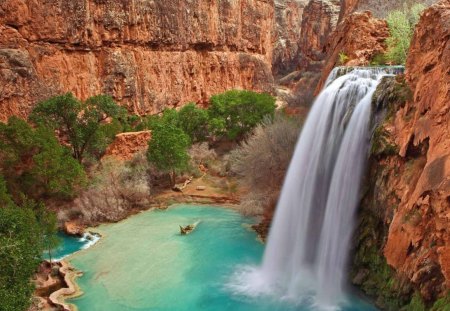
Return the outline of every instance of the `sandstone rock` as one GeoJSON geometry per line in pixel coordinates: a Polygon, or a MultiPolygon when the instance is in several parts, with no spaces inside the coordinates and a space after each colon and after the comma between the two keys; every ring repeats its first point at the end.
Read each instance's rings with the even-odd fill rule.
{"type": "Polygon", "coordinates": [[[303,17],[308,14],[304,10],[305,6],[308,4],[309,0],[275,0],[275,20],[273,33],[274,39],[272,66],[273,74],[277,77],[283,76],[295,70],[298,66],[301,59],[301,45],[303,17]]]}
{"type": "Polygon", "coordinates": [[[302,34],[300,43],[303,59],[302,67],[305,68],[312,62],[322,61],[325,56],[324,49],[330,35],[336,28],[338,21],[340,9],[340,0],[311,0],[306,7],[304,13],[304,17],[302,23],[302,34]]]}
{"type": "Polygon", "coordinates": [[[124,1],[60,0],[41,1],[5,0],[0,3],[0,95],[0,121],[11,115],[26,117],[30,109],[37,101],[55,94],[70,91],[82,99],[101,93],[110,94],[120,103],[131,111],[142,114],[155,113],[166,107],[174,107],[190,101],[205,103],[212,94],[236,87],[261,91],[270,91],[273,83],[271,69],[274,20],[274,6],[271,2],[247,0],[232,1],[180,0],[163,1],[141,0],[124,1]]]}
{"type": "Polygon", "coordinates": [[[63,228],[65,233],[69,235],[76,236],[83,236],[84,232],[84,226],[80,224],[76,221],[66,221],[63,228]]]}
{"type": "Polygon", "coordinates": [[[151,138],[151,131],[143,131],[139,132],[130,132],[117,134],[113,143],[109,145],[105,152],[104,157],[112,156],[121,160],[131,160],[135,154],[146,151],[148,147],[148,142],[151,138]]]}
{"type": "Polygon", "coordinates": [[[423,13],[415,32],[407,62],[407,80],[413,92],[413,100],[397,112],[394,123],[396,142],[400,147],[400,155],[409,161],[421,154],[424,163],[411,171],[416,177],[408,181],[400,182],[396,187],[401,199],[393,218],[384,252],[388,263],[399,272],[407,275],[420,289],[423,296],[429,300],[442,293],[450,286],[450,265],[448,253],[450,245],[450,42],[450,1],[442,0],[428,9],[423,13]]]}
{"type": "Polygon", "coordinates": [[[334,33],[330,35],[330,40],[326,46],[327,55],[325,64],[321,79],[316,89],[316,94],[320,92],[330,72],[338,63],[339,54],[343,53],[349,57],[348,62],[344,65],[353,66],[368,65],[375,55],[384,52],[386,48],[385,41],[389,34],[389,30],[385,21],[373,17],[371,13],[367,11],[362,13],[358,12],[350,14],[340,23],[334,33]]]}

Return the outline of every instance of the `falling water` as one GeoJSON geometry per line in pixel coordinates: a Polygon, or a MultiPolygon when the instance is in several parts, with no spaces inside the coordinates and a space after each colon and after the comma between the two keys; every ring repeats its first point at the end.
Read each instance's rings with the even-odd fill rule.
{"type": "Polygon", "coordinates": [[[370,138],[369,129],[372,96],[382,77],[396,72],[399,68],[356,68],[347,73],[341,68],[336,68],[330,75],[324,89],[315,102],[302,131],[290,166],[285,181],[272,225],[263,261],[262,267],[246,275],[248,284],[244,286],[242,280],[240,285],[241,289],[258,292],[257,287],[271,287],[270,292],[277,291],[282,297],[297,300],[306,297],[314,297],[317,304],[328,306],[337,306],[345,300],[346,265],[354,226],[354,214],[357,206],[361,180],[367,156],[370,138]]]}

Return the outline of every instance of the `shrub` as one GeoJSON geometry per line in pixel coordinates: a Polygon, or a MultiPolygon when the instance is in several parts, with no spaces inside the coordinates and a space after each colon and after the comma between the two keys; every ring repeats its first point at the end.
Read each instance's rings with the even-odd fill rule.
{"type": "Polygon", "coordinates": [[[191,146],[189,150],[189,155],[192,161],[195,165],[206,165],[211,161],[217,159],[217,155],[215,151],[215,150],[209,148],[209,147],[208,143],[203,142],[205,143],[198,143],[191,146]]]}
{"type": "Polygon", "coordinates": [[[65,198],[74,196],[75,190],[84,185],[86,178],[84,171],[80,164],[72,158],[68,149],[60,145],[54,136],[53,132],[46,128],[40,127],[36,129],[31,128],[26,122],[15,117],[11,117],[7,124],[0,124],[0,168],[4,175],[9,189],[17,199],[22,193],[33,198],[39,198],[43,196],[49,196],[65,198]]]}
{"type": "Polygon", "coordinates": [[[349,58],[346,54],[345,52],[341,51],[338,56],[339,58],[338,62],[340,66],[341,65],[345,65],[349,59],[349,58]]]}
{"type": "Polygon", "coordinates": [[[242,182],[250,191],[248,197],[244,199],[243,206],[255,206],[254,210],[246,208],[247,213],[258,213],[262,210],[261,206],[268,207],[276,202],[281,187],[294,150],[299,132],[299,124],[290,118],[280,115],[276,115],[274,119],[266,118],[262,124],[256,127],[251,136],[238,148],[231,153],[231,167],[232,171],[242,178],[242,182]],[[255,203],[258,199],[260,203],[255,203]]]}
{"type": "Polygon", "coordinates": [[[68,140],[72,149],[73,157],[81,163],[86,153],[90,150],[94,150],[100,146],[103,148],[113,139],[115,134],[121,131],[120,129],[109,133],[105,127],[109,127],[107,120],[111,119],[119,118],[126,114],[125,110],[117,105],[110,96],[103,95],[93,96],[83,102],[75,98],[71,93],[67,94],[51,98],[38,104],[33,110],[30,116],[30,120],[37,124],[46,126],[58,131],[60,135],[68,140]]]}
{"type": "Polygon", "coordinates": [[[386,55],[387,60],[395,64],[405,64],[407,57],[412,37],[414,32],[414,28],[418,21],[421,13],[425,7],[421,4],[416,4],[408,11],[406,8],[402,11],[393,11],[388,15],[387,19],[390,35],[386,42],[388,47],[386,55]]]}
{"type": "Polygon", "coordinates": [[[275,98],[268,94],[249,91],[232,90],[224,93],[212,96],[210,100],[210,105],[208,109],[210,129],[214,134],[220,137],[226,137],[233,140],[241,138],[263,120],[264,116],[273,116],[275,109],[275,98]]]}
{"type": "Polygon", "coordinates": [[[143,208],[148,205],[151,191],[149,170],[149,166],[144,154],[137,154],[131,161],[127,162],[118,161],[113,158],[103,160],[97,171],[94,173],[92,184],[84,191],[80,195],[74,202],[70,209],[61,211],[58,216],[60,222],[75,218],[82,218],[85,223],[90,224],[94,224],[103,221],[116,221],[125,217],[130,209],[137,208],[143,208]]]}

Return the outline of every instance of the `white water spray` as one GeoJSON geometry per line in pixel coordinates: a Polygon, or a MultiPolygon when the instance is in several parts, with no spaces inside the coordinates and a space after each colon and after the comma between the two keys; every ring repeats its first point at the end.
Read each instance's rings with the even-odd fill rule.
{"type": "Polygon", "coordinates": [[[272,225],[263,261],[262,267],[243,274],[234,289],[255,294],[267,291],[282,297],[299,301],[313,297],[317,304],[327,307],[336,307],[345,301],[346,268],[354,225],[354,215],[358,202],[361,180],[367,158],[370,139],[369,128],[372,96],[382,77],[395,72],[398,68],[357,68],[339,77],[345,69],[336,68],[330,75],[325,87],[315,102],[304,126],[287,174],[272,225]]]}

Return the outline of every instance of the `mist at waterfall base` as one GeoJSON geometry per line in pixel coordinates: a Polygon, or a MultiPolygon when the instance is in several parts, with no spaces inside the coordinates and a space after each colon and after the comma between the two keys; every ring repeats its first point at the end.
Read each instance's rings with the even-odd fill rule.
{"type": "Polygon", "coordinates": [[[358,203],[360,186],[370,143],[370,125],[372,96],[383,76],[392,75],[398,68],[356,68],[338,77],[343,69],[338,67],[331,73],[324,89],[314,103],[297,144],[283,187],[272,224],[264,256],[262,265],[257,267],[245,267],[236,272],[231,285],[236,292],[256,297],[267,295],[308,307],[308,310],[347,310],[352,303],[349,297],[347,285],[348,272],[347,268],[352,236],[355,225],[355,214],[358,203]]]}

